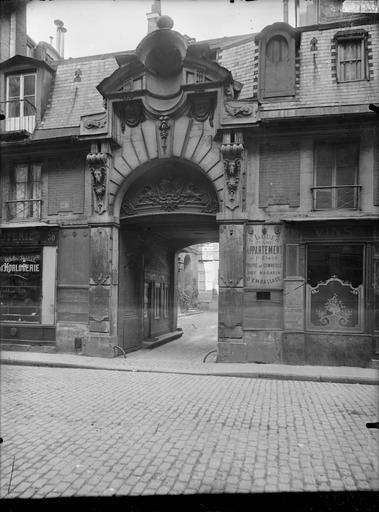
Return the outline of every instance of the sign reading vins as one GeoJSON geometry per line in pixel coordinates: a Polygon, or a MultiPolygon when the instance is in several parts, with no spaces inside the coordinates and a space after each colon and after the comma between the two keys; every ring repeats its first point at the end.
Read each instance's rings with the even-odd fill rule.
{"type": "Polygon", "coordinates": [[[252,226],[248,226],[246,236],[246,275],[245,286],[263,289],[274,289],[281,288],[283,284],[283,254],[282,227],[278,225],[256,225],[252,226]]]}

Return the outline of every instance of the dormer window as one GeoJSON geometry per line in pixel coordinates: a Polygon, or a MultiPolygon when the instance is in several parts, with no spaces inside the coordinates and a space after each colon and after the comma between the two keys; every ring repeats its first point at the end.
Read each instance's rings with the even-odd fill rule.
{"type": "Polygon", "coordinates": [[[31,133],[34,131],[36,116],[36,73],[21,74],[9,75],[7,78],[6,125],[6,131],[14,131],[25,130],[31,133]]]}
{"type": "Polygon", "coordinates": [[[295,87],[296,81],[295,72],[296,44],[299,38],[299,34],[289,25],[285,23],[276,23],[266,28],[255,38],[259,43],[259,97],[261,101],[265,100],[295,96],[295,87]]]}
{"type": "Polygon", "coordinates": [[[337,45],[337,78],[338,82],[347,82],[364,80],[368,78],[367,69],[367,55],[366,46],[367,32],[362,29],[356,30],[341,31],[334,35],[337,45]]]}

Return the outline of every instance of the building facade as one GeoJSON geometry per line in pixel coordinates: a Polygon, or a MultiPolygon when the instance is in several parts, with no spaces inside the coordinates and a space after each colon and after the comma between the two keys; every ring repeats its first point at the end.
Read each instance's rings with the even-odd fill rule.
{"type": "MultiPolygon", "coordinates": [[[[2,23],[9,27],[9,51],[0,62],[1,122],[1,336],[3,345],[49,346],[65,352],[79,349],[89,355],[115,356],[117,346],[126,351],[139,349],[145,339],[177,330],[178,253],[186,246],[219,241],[219,314],[218,361],[369,366],[379,348],[379,153],[378,115],[368,107],[379,103],[379,44],[377,14],[346,14],[342,0],[300,0],[295,27],[280,21],[257,33],[198,43],[174,31],[171,19],[152,12],[149,21],[150,31],[134,51],[66,60],[46,42],[30,47],[28,56],[25,30],[17,30],[23,7],[19,2],[2,12],[2,23]]],[[[56,25],[62,54],[63,24],[56,25]]]]}

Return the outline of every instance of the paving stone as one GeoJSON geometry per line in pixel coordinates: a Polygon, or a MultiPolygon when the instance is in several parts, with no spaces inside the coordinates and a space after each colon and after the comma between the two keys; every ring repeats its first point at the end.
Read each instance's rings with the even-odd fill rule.
{"type": "Polygon", "coordinates": [[[27,497],[171,494],[219,492],[267,492],[349,490],[374,490],[379,485],[372,459],[378,441],[373,437],[370,445],[365,431],[359,435],[355,421],[346,421],[346,411],[363,409],[369,418],[376,415],[376,391],[373,386],[287,381],[150,373],[138,373],[33,367],[4,366],[1,374],[2,428],[8,441],[2,445],[1,481],[8,482],[14,453],[17,459],[10,497],[27,497]],[[20,407],[11,407],[14,402],[21,403],[20,407]]]}

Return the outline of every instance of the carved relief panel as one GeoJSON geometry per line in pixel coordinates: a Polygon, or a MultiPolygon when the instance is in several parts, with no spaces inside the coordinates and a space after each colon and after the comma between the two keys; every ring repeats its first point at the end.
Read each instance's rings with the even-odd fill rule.
{"type": "Polygon", "coordinates": [[[242,201],[241,200],[242,196],[241,191],[243,187],[242,180],[244,176],[243,169],[243,152],[244,148],[243,143],[242,132],[226,132],[223,139],[223,143],[221,147],[221,151],[223,158],[224,167],[225,185],[224,201],[227,208],[233,210],[241,206],[242,201]]]}
{"type": "Polygon", "coordinates": [[[220,228],[220,240],[219,244],[220,250],[220,285],[230,287],[243,287],[243,249],[244,243],[243,236],[244,226],[241,224],[235,225],[222,225],[220,228]]]}
{"type": "Polygon", "coordinates": [[[91,151],[87,156],[87,163],[90,169],[92,182],[93,204],[93,212],[100,215],[107,211],[107,186],[111,155],[109,144],[103,142],[101,145],[95,144],[92,145],[91,151]]]}

